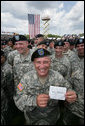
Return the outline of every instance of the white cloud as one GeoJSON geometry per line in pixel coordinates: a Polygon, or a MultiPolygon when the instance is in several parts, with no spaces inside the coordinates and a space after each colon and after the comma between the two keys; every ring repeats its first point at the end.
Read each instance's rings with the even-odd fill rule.
{"type": "MultiPolygon", "coordinates": [[[[13,32],[13,31],[15,32],[24,33],[28,33],[28,13],[40,14],[41,18],[48,15],[51,19],[49,22],[50,24],[50,33],[53,34],[60,34],[62,35],[66,33],[77,33],[84,32],[84,2],[82,1],[77,1],[75,5],[72,8],[71,6],[71,10],[67,12],[64,5],[63,1],[51,1],[51,3],[47,1],[31,1],[2,1],[1,4],[1,29],[6,30],[13,32]]],[[[43,25],[42,19],[41,21],[41,26],[43,25]]],[[[41,27],[41,32],[42,32],[42,28],[41,27]]],[[[69,5],[69,0],[68,3],[69,5]]]]}

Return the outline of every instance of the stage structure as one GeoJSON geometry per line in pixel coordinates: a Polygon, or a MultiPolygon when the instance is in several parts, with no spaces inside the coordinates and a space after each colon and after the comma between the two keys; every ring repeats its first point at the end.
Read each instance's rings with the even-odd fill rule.
{"type": "Polygon", "coordinates": [[[43,25],[43,33],[45,36],[46,38],[49,33],[49,25],[50,17],[48,16],[45,17],[43,17],[42,20],[44,22],[43,25]]]}

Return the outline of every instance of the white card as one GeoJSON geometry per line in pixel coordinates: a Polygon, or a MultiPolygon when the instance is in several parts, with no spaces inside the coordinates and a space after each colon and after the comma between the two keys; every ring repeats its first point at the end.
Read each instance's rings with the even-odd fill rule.
{"type": "Polygon", "coordinates": [[[60,87],[54,86],[50,86],[49,93],[50,99],[64,100],[65,100],[65,99],[66,89],[67,91],[66,87],[60,87]]]}

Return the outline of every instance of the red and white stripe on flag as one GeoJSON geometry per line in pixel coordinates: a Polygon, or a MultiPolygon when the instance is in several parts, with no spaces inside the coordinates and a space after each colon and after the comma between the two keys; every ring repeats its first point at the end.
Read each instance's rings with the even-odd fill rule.
{"type": "Polygon", "coordinates": [[[27,14],[29,15],[28,21],[29,19],[29,33],[30,39],[34,38],[36,36],[34,35],[40,34],[40,15],[27,14]]]}
{"type": "Polygon", "coordinates": [[[40,15],[35,15],[35,25],[34,23],[35,29],[34,28],[35,31],[35,35],[40,34],[40,15]]]}

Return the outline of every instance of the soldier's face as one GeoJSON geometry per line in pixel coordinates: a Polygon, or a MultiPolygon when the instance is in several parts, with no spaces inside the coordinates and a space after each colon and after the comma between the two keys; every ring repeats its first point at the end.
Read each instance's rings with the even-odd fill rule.
{"type": "Polygon", "coordinates": [[[69,49],[70,48],[70,44],[67,42],[63,42],[65,43],[64,47],[64,51],[69,49]]]}
{"type": "Polygon", "coordinates": [[[84,43],[80,44],[78,44],[76,48],[77,48],[78,54],[80,56],[84,56],[84,43]]]}
{"type": "Polygon", "coordinates": [[[36,70],[38,74],[38,76],[43,77],[47,76],[49,71],[50,65],[51,62],[50,57],[42,57],[40,58],[35,58],[34,61],[34,65],[36,70]]]}
{"type": "Polygon", "coordinates": [[[24,41],[18,41],[17,43],[16,41],[15,47],[21,55],[22,54],[23,54],[27,52],[28,48],[28,42],[26,41],[22,42],[24,41]]]}
{"type": "Polygon", "coordinates": [[[6,44],[11,47],[13,46],[13,45],[12,41],[10,41],[6,44]]]}
{"type": "Polygon", "coordinates": [[[55,50],[56,54],[56,55],[60,56],[59,55],[61,56],[63,52],[63,46],[56,46],[55,50]]]}
{"type": "Polygon", "coordinates": [[[38,39],[37,37],[37,43],[39,43],[45,39],[43,37],[39,37],[38,39]]]}

